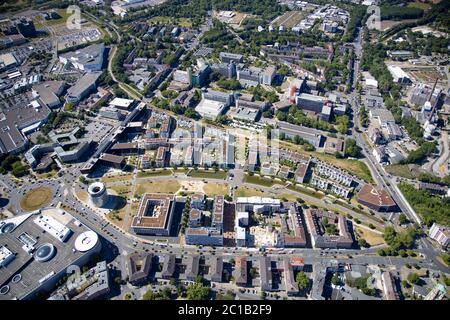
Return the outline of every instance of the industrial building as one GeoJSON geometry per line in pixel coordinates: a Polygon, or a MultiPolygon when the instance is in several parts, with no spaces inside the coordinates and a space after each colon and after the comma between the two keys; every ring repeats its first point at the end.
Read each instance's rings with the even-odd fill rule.
{"type": "Polygon", "coordinates": [[[390,65],[389,64],[388,69],[391,74],[394,81],[394,82],[402,84],[409,84],[412,82],[410,76],[399,67],[397,66],[390,65]]]}
{"type": "Polygon", "coordinates": [[[46,122],[50,114],[51,110],[38,99],[37,100],[29,101],[15,105],[7,105],[7,109],[3,109],[0,115],[0,155],[11,153],[18,153],[24,151],[28,145],[28,141],[27,134],[33,132],[46,122]]]}
{"type": "Polygon", "coordinates": [[[60,62],[66,65],[69,64],[76,69],[87,72],[101,71],[103,65],[104,57],[105,45],[102,43],[98,44],[94,44],[84,48],[78,50],[65,53],[61,54],[59,57],[60,62]]]}
{"type": "Polygon", "coordinates": [[[71,87],[67,91],[65,98],[66,102],[70,103],[75,105],[85,98],[92,92],[96,89],[96,84],[98,79],[101,75],[101,72],[95,72],[91,73],[87,73],[83,76],[71,87]]]}

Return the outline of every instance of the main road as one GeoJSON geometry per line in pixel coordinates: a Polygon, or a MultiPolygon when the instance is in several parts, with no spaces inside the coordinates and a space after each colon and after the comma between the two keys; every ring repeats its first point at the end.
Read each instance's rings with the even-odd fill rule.
{"type": "Polygon", "coordinates": [[[362,153],[367,160],[367,162],[372,172],[376,174],[374,177],[379,187],[387,191],[397,204],[401,211],[407,215],[411,221],[414,221],[421,226],[422,221],[400,191],[396,184],[397,182],[390,177],[374,157],[370,151],[371,150],[364,138],[364,134],[360,129],[360,108],[356,89],[360,68],[360,63],[363,52],[362,41],[362,34],[361,29],[359,29],[355,40],[353,44],[354,45],[356,58],[354,63],[353,74],[353,90],[350,96],[350,102],[353,110],[354,118],[354,125],[352,129],[352,134],[358,145],[362,147],[362,153]]]}

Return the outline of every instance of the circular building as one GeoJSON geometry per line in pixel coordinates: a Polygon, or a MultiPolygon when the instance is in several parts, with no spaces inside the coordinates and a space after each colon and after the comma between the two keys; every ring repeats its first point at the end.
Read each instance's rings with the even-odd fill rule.
{"type": "Polygon", "coordinates": [[[85,252],[97,249],[101,246],[98,235],[93,231],[87,231],[82,233],[75,239],[75,241],[74,246],[77,251],[81,252],[85,252]]]}
{"type": "Polygon", "coordinates": [[[107,204],[108,200],[108,194],[106,188],[104,184],[100,182],[95,182],[89,186],[88,189],[88,193],[91,200],[94,205],[98,207],[103,207],[107,204]]]}
{"type": "Polygon", "coordinates": [[[5,223],[0,223],[0,234],[4,234],[12,232],[16,226],[15,225],[13,222],[9,222],[5,223]]]}
{"type": "Polygon", "coordinates": [[[37,248],[37,249],[34,254],[34,257],[36,261],[41,262],[45,262],[50,260],[55,255],[56,251],[55,247],[51,244],[50,243],[46,243],[37,248]]]}

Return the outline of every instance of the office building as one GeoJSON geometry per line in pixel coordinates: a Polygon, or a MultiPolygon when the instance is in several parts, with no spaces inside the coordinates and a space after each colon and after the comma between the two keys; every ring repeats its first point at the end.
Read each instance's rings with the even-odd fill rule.
{"type": "Polygon", "coordinates": [[[174,209],[175,207],[175,198],[173,195],[155,194],[144,194],[141,199],[136,215],[133,217],[131,225],[132,230],[137,234],[165,236],[169,236],[170,232],[174,209]]]}

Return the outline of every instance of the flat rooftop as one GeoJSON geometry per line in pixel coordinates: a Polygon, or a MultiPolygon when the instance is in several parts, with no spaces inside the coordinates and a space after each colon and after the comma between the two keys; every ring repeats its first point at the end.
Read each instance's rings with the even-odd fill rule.
{"type": "Polygon", "coordinates": [[[35,214],[31,213],[18,216],[2,221],[4,223],[12,223],[16,226],[8,233],[0,233],[0,246],[5,246],[15,255],[14,259],[4,267],[1,268],[0,277],[0,288],[6,285],[9,286],[9,292],[4,295],[0,295],[0,300],[6,299],[10,300],[15,298],[20,299],[26,296],[40,286],[39,281],[44,281],[45,277],[48,277],[65,269],[70,265],[73,264],[86,253],[75,249],[75,243],[78,237],[83,233],[90,231],[88,227],[80,223],[72,216],[68,213],[60,209],[53,208],[49,208],[35,214]],[[70,234],[64,243],[50,234],[52,232],[44,232],[44,229],[33,220],[41,216],[54,218],[60,225],[70,229],[70,234]],[[51,244],[55,250],[54,256],[45,262],[38,262],[35,257],[24,250],[25,244],[29,247],[39,248],[42,244],[51,244]],[[13,281],[13,276],[20,274],[20,281],[13,281]]]}
{"type": "Polygon", "coordinates": [[[26,99],[22,102],[11,106],[6,100],[4,105],[8,104],[8,108],[0,111],[0,154],[4,153],[8,153],[22,147],[26,143],[27,139],[22,135],[21,130],[46,120],[50,113],[50,109],[38,100],[34,100],[32,103],[26,99]]]}
{"type": "Polygon", "coordinates": [[[136,216],[132,219],[132,227],[137,228],[149,228],[164,229],[168,228],[169,215],[171,214],[171,210],[175,203],[175,198],[173,195],[161,194],[143,194],[136,216]]]}

